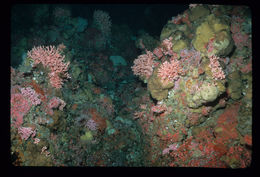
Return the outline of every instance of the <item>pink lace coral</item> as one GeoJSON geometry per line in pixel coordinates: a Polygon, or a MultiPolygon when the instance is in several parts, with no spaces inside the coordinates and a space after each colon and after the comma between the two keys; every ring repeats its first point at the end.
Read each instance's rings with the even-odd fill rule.
{"type": "Polygon", "coordinates": [[[33,88],[28,87],[26,88],[21,88],[20,90],[23,96],[29,100],[33,105],[38,105],[42,102],[41,101],[38,97],[40,95],[36,93],[35,90],[31,89],[33,88]]]}
{"type": "Polygon", "coordinates": [[[28,51],[27,56],[33,59],[34,63],[34,67],[35,66],[41,63],[43,66],[49,69],[50,69],[50,73],[48,74],[50,81],[51,85],[56,88],[61,88],[63,84],[63,79],[59,77],[62,75],[66,78],[70,78],[69,74],[67,72],[70,62],[64,63],[63,61],[65,57],[60,54],[60,48],[56,49],[55,46],[48,46],[46,47],[42,46],[38,46],[40,47],[35,47],[30,51],[28,51]]]}
{"type": "Polygon", "coordinates": [[[210,65],[209,66],[211,69],[212,75],[215,80],[221,79],[225,79],[225,75],[220,65],[218,59],[219,61],[219,57],[218,57],[214,55],[210,56],[209,57],[210,61],[210,65]]]}
{"type": "Polygon", "coordinates": [[[27,140],[30,136],[33,137],[36,135],[36,130],[33,131],[31,127],[19,127],[18,130],[18,134],[20,134],[21,138],[25,140],[27,140]]]}
{"type": "MultiPolygon", "coordinates": [[[[54,97],[49,101],[48,106],[49,109],[56,108],[59,106],[59,110],[63,111],[63,109],[66,105],[65,101],[64,101],[61,99],[57,97],[54,97]]],[[[50,112],[52,112],[51,110],[50,112]]]]}
{"type": "Polygon", "coordinates": [[[173,43],[171,42],[173,38],[171,37],[168,38],[170,39],[165,39],[162,41],[162,45],[165,49],[163,51],[164,55],[173,55],[173,53],[174,53],[172,49],[173,45],[173,43]]]}
{"type": "Polygon", "coordinates": [[[23,121],[23,116],[27,114],[31,107],[31,103],[27,101],[22,94],[16,93],[18,94],[11,94],[11,118],[14,119],[12,122],[13,125],[18,128],[19,127],[22,125],[23,121]]]}
{"type": "Polygon", "coordinates": [[[91,130],[97,130],[97,124],[93,119],[89,119],[86,124],[87,127],[91,130]]]}
{"type": "Polygon", "coordinates": [[[154,62],[153,55],[153,53],[149,51],[147,51],[146,54],[140,55],[139,55],[137,59],[134,60],[134,65],[131,67],[135,75],[139,76],[144,77],[147,79],[152,75],[154,62]]]}
{"type": "Polygon", "coordinates": [[[172,59],[170,62],[166,61],[162,64],[158,70],[158,76],[161,80],[163,84],[163,85],[167,85],[170,82],[177,80],[179,78],[179,74],[183,71],[182,70],[180,66],[179,61],[176,59],[172,59]]]}

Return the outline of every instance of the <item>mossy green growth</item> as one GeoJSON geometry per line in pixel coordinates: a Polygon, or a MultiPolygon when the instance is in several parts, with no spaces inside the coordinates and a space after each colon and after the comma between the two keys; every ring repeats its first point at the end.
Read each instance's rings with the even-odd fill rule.
{"type": "Polygon", "coordinates": [[[192,43],[195,49],[203,53],[206,53],[207,51],[205,46],[206,46],[210,39],[214,38],[214,32],[211,26],[209,25],[208,21],[203,22],[201,25],[197,27],[195,34],[196,34],[195,38],[192,41],[192,43]]]}
{"type": "Polygon", "coordinates": [[[242,78],[243,80],[247,80],[247,87],[245,93],[245,99],[250,100],[252,100],[252,72],[250,72],[246,74],[242,74],[242,78]]]}
{"type": "Polygon", "coordinates": [[[217,89],[222,93],[224,93],[226,91],[225,82],[227,81],[223,80],[218,80],[216,81],[217,87],[217,89]]]}
{"type": "Polygon", "coordinates": [[[91,88],[90,87],[86,87],[82,90],[82,94],[83,94],[85,99],[89,101],[93,100],[94,98],[92,94],[91,88]]]}
{"type": "Polygon", "coordinates": [[[168,21],[168,25],[167,23],[163,28],[161,32],[160,39],[162,41],[167,38],[169,38],[172,34],[173,36],[173,34],[177,29],[177,25],[173,23],[169,23],[168,21]]]}
{"type": "Polygon", "coordinates": [[[242,83],[240,71],[237,70],[229,74],[228,79],[228,92],[230,95],[231,99],[236,100],[240,99],[242,96],[242,83]]]}
{"type": "Polygon", "coordinates": [[[210,52],[211,56],[212,54],[219,55],[227,55],[232,51],[233,47],[233,41],[230,34],[230,28],[228,24],[227,24],[222,20],[218,18],[217,18],[212,14],[205,18],[205,21],[198,26],[195,33],[196,35],[194,39],[192,41],[194,48],[202,53],[207,54],[207,46],[212,39],[213,41],[213,51],[210,52]]]}
{"type": "Polygon", "coordinates": [[[93,140],[93,135],[91,131],[86,131],[84,135],[80,136],[80,140],[83,142],[88,142],[92,140],[93,140]]]}
{"type": "Polygon", "coordinates": [[[63,130],[65,127],[65,125],[64,112],[63,112],[59,110],[54,110],[54,112],[52,116],[53,121],[52,123],[47,125],[48,128],[52,130],[63,130]]]}
{"type": "Polygon", "coordinates": [[[183,31],[178,30],[174,32],[171,36],[173,39],[172,43],[173,42],[174,44],[176,40],[177,41],[183,38],[184,36],[184,35],[183,31]]]}
{"type": "Polygon", "coordinates": [[[75,65],[72,65],[71,69],[72,73],[71,71],[71,75],[73,79],[74,80],[79,80],[79,77],[81,73],[82,72],[80,67],[78,65],[74,64],[75,65]]]}
{"type": "Polygon", "coordinates": [[[148,83],[148,89],[151,94],[151,96],[155,99],[159,101],[160,100],[167,98],[168,94],[168,89],[172,88],[174,85],[173,81],[166,85],[163,85],[160,79],[160,78],[157,77],[158,68],[154,70],[153,75],[149,78],[148,83]]]}
{"type": "Polygon", "coordinates": [[[137,41],[136,39],[136,45],[138,48],[142,48],[142,46],[140,44],[142,43],[145,47],[147,50],[151,51],[159,45],[159,40],[158,40],[146,33],[145,33],[141,35],[137,41]]]}
{"type": "Polygon", "coordinates": [[[191,9],[191,12],[189,18],[191,22],[195,21],[200,18],[206,16],[210,14],[210,10],[206,7],[202,5],[200,5],[196,6],[197,7],[191,9]]]}
{"type": "MultiPolygon", "coordinates": [[[[218,96],[222,94],[225,90],[225,89],[224,85],[220,86],[215,86],[214,84],[210,84],[214,81],[209,81],[211,82],[205,82],[201,85],[200,90],[201,91],[196,92],[193,95],[188,92],[186,94],[186,99],[187,103],[190,108],[197,108],[201,106],[202,104],[206,103],[211,102],[217,99],[218,96]],[[221,87],[223,86],[224,88],[221,87]]],[[[221,81],[219,84],[223,84],[221,81]]]]}
{"type": "Polygon", "coordinates": [[[204,102],[210,102],[214,101],[217,97],[219,93],[218,89],[212,84],[210,84],[204,83],[201,88],[201,98],[202,98],[204,102]]]}
{"type": "Polygon", "coordinates": [[[213,48],[214,46],[213,52],[212,50],[211,54],[214,54],[218,56],[225,56],[229,54],[232,50],[234,46],[234,43],[230,34],[230,32],[226,31],[219,31],[221,32],[217,33],[216,37],[213,43],[213,48]]]}
{"type": "Polygon", "coordinates": [[[178,53],[182,50],[187,48],[188,46],[188,41],[186,40],[180,40],[176,41],[173,45],[172,50],[177,53],[178,53]]]}

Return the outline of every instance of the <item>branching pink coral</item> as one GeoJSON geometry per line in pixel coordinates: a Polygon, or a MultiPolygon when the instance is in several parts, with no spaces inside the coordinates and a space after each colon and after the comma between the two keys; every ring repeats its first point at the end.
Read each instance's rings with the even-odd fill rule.
{"type": "Polygon", "coordinates": [[[219,61],[219,57],[218,57],[214,55],[210,56],[209,57],[210,61],[210,65],[209,66],[211,69],[213,78],[216,80],[221,79],[225,79],[225,75],[220,65],[218,59],[219,61]]]}
{"type": "Polygon", "coordinates": [[[31,107],[31,103],[27,101],[22,94],[16,93],[18,94],[11,94],[11,118],[14,119],[12,123],[17,128],[21,126],[23,122],[23,116],[27,114],[31,107]]]}
{"type": "Polygon", "coordinates": [[[64,101],[61,99],[57,97],[53,97],[44,108],[43,110],[49,115],[53,115],[54,114],[53,109],[53,108],[57,108],[59,105],[59,110],[63,111],[63,109],[66,105],[65,101],[64,101]]]}
{"type": "Polygon", "coordinates": [[[179,78],[179,74],[183,71],[182,70],[180,66],[179,61],[175,59],[171,60],[170,62],[166,61],[162,64],[158,70],[158,76],[161,80],[163,84],[163,85],[167,85],[169,83],[178,79],[179,78]]]}
{"type": "Polygon", "coordinates": [[[180,51],[180,55],[181,59],[180,61],[183,67],[188,66],[198,67],[201,61],[201,59],[200,52],[193,49],[189,50],[188,49],[184,49],[180,51]]]}
{"type": "Polygon", "coordinates": [[[59,110],[63,110],[64,106],[65,108],[66,103],[61,99],[57,97],[54,97],[49,101],[48,106],[50,109],[55,108],[57,108],[59,105],[59,110]]]}
{"type": "Polygon", "coordinates": [[[163,49],[159,47],[155,48],[153,51],[154,55],[158,57],[159,60],[163,55],[163,49]]]}
{"type": "Polygon", "coordinates": [[[97,124],[93,119],[89,119],[86,124],[86,125],[89,129],[95,131],[93,130],[97,130],[97,124]]]}
{"type": "Polygon", "coordinates": [[[140,55],[139,55],[137,59],[134,60],[134,65],[131,67],[135,75],[139,76],[144,77],[147,79],[152,75],[154,62],[153,53],[149,51],[147,51],[146,54],[140,55]]]}
{"type": "Polygon", "coordinates": [[[36,93],[35,90],[31,89],[33,88],[28,87],[26,88],[21,88],[20,90],[23,96],[29,100],[33,105],[37,105],[41,103],[41,100],[37,97],[40,95],[36,93]]]}
{"type": "Polygon", "coordinates": [[[164,104],[158,104],[156,105],[151,107],[152,112],[159,113],[161,113],[167,111],[167,106],[164,104]]]}
{"type": "Polygon", "coordinates": [[[36,130],[32,130],[32,128],[30,127],[19,127],[18,130],[18,135],[19,133],[22,139],[27,140],[30,136],[33,137],[36,135],[36,130]]]}
{"type": "Polygon", "coordinates": [[[176,151],[178,148],[178,144],[176,143],[169,145],[169,147],[164,149],[162,153],[163,153],[163,155],[167,154],[171,151],[169,150],[173,151],[176,151]]]}
{"type": "Polygon", "coordinates": [[[70,78],[69,74],[67,72],[70,62],[65,63],[63,62],[65,57],[60,54],[60,48],[56,49],[55,46],[48,46],[46,47],[42,46],[38,46],[40,47],[35,47],[30,51],[28,51],[27,56],[31,58],[34,62],[34,66],[35,66],[41,63],[42,65],[50,70],[50,73],[47,75],[49,76],[51,85],[56,88],[61,88],[63,83],[63,79],[59,76],[62,75],[66,78],[70,78]]]}
{"type": "Polygon", "coordinates": [[[163,40],[162,45],[165,49],[163,51],[164,54],[167,55],[173,55],[173,53],[174,53],[172,49],[173,45],[173,43],[171,42],[173,38],[171,37],[168,38],[170,39],[165,39],[163,40]]]}

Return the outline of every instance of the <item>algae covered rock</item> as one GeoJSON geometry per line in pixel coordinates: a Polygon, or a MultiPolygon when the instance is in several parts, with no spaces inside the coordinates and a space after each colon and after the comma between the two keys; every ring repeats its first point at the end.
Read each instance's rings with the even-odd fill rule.
{"type": "Polygon", "coordinates": [[[151,51],[159,45],[159,41],[147,33],[144,33],[140,35],[136,41],[135,44],[137,48],[144,49],[144,46],[147,50],[151,51]]]}
{"type": "Polygon", "coordinates": [[[211,102],[215,100],[219,94],[219,92],[216,86],[212,84],[210,84],[204,83],[201,88],[201,97],[204,103],[205,102],[211,102]]]}
{"type": "Polygon", "coordinates": [[[215,40],[214,39],[212,46],[213,44],[214,49],[213,49],[212,53],[219,56],[225,56],[229,54],[232,50],[234,46],[234,43],[230,34],[230,32],[226,31],[219,31],[221,32],[217,33],[215,40]]]}
{"type": "Polygon", "coordinates": [[[201,86],[199,90],[200,91],[195,92],[193,95],[188,93],[186,98],[188,106],[191,108],[197,108],[201,106],[203,104],[215,101],[221,94],[225,92],[226,89],[225,88],[224,84],[220,82],[220,83],[213,84],[208,82],[204,82],[201,86]]]}
{"type": "Polygon", "coordinates": [[[182,31],[178,30],[174,32],[171,36],[173,39],[173,41],[177,41],[183,38],[184,34],[182,31]]]}
{"type": "Polygon", "coordinates": [[[177,53],[178,53],[182,50],[187,48],[188,46],[188,41],[186,40],[180,40],[176,41],[173,45],[172,50],[177,53]]]}
{"type": "Polygon", "coordinates": [[[80,76],[82,72],[82,70],[78,64],[75,64],[71,66],[71,72],[72,70],[71,75],[71,76],[73,80],[80,80],[83,78],[80,78],[80,76]]]}
{"type": "Polygon", "coordinates": [[[241,78],[243,79],[241,80],[245,80],[247,83],[245,86],[245,99],[249,101],[252,100],[252,72],[246,74],[242,74],[241,78]]]}
{"type": "Polygon", "coordinates": [[[114,67],[121,66],[126,66],[127,64],[126,60],[122,57],[120,56],[110,56],[109,59],[110,60],[112,61],[114,67]]]}
{"type": "Polygon", "coordinates": [[[187,104],[190,108],[197,108],[202,105],[201,97],[201,93],[200,92],[196,92],[198,93],[195,93],[195,95],[187,94],[186,98],[187,104]]]}
{"type": "Polygon", "coordinates": [[[240,71],[237,70],[235,71],[230,74],[229,73],[228,80],[228,92],[230,95],[231,99],[236,100],[240,99],[242,96],[242,83],[240,71]]]}
{"type": "Polygon", "coordinates": [[[207,51],[205,46],[207,45],[210,39],[214,38],[214,32],[209,23],[207,22],[209,21],[205,21],[205,22],[201,24],[201,25],[197,27],[195,34],[196,35],[192,42],[193,45],[195,49],[203,53],[207,53],[205,52],[207,51]]]}
{"type": "Polygon", "coordinates": [[[191,12],[189,17],[190,21],[195,21],[200,18],[206,16],[210,14],[210,10],[206,7],[201,5],[200,5],[196,6],[197,7],[191,9],[191,12]]]}
{"type": "Polygon", "coordinates": [[[151,77],[149,78],[148,83],[148,89],[151,94],[152,97],[157,100],[161,100],[167,98],[168,94],[168,90],[174,86],[174,83],[172,82],[166,85],[163,85],[159,78],[157,76],[157,70],[159,69],[156,69],[151,77]]]}
{"type": "Polygon", "coordinates": [[[93,140],[93,135],[91,131],[86,131],[84,135],[80,136],[81,143],[82,142],[84,143],[89,142],[93,140]]]}
{"type": "Polygon", "coordinates": [[[163,28],[161,32],[160,39],[161,41],[165,39],[170,37],[176,30],[177,32],[177,25],[173,23],[170,23],[166,24],[163,28]]]}
{"type": "Polygon", "coordinates": [[[216,17],[212,14],[207,17],[204,22],[199,25],[196,29],[195,35],[196,33],[196,35],[192,42],[193,45],[195,49],[205,54],[209,54],[212,55],[212,54],[220,56],[221,55],[225,56],[229,54],[232,51],[234,43],[230,34],[230,27],[225,21],[220,19],[216,17]]]}

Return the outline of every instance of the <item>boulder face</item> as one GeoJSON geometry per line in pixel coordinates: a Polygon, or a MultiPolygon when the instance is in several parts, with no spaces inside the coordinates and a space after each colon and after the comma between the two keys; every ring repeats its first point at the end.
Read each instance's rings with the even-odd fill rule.
{"type": "Polygon", "coordinates": [[[236,100],[240,99],[242,96],[242,84],[241,75],[239,71],[234,71],[236,72],[231,73],[228,78],[229,80],[228,85],[228,89],[227,87],[228,92],[230,95],[231,99],[236,100]]]}
{"type": "Polygon", "coordinates": [[[152,97],[153,98],[159,101],[164,99],[168,97],[168,90],[174,86],[174,83],[172,82],[166,85],[163,85],[159,78],[157,76],[157,72],[159,70],[157,70],[155,71],[154,71],[153,75],[149,78],[148,82],[147,87],[152,97]]]}
{"type": "Polygon", "coordinates": [[[189,18],[191,22],[198,20],[198,19],[209,15],[210,13],[210,9],[209,11],[208,7],[204,6],[196,6],[195,8],[191,9],[191,13],[189,18]]]}
{"type": "Polygon", "coordinates": [[[177,32],[177,25],[173,23],[169,23],[165,25],[162,30],[160,37],[160,41],[162,41],[167,38],[171,36],[176,30],[177,32]]]}
{"type": "Polygon", "coordinates": [[[215,17],[213,14],[206,17],[204,22],[202,23],[196,28],[195,33],[195,37],[192,41],[193,47],[197,50],[203,53],[210,55],[226,56],[227,55],[232,51],[234,44],[230,32],[230,27],[225,21],[220,19],[220,18],[215,17]]]}
{"type": "Polygon", "coordinates": [[[211,102],[215,100],[219,94],[219,92],[217,88],[218,87],[213,86],[215,85],[210,85],[206,83],[202,85],[200,93],[201,93],[201,97],[204,102],[211,102]]]}

